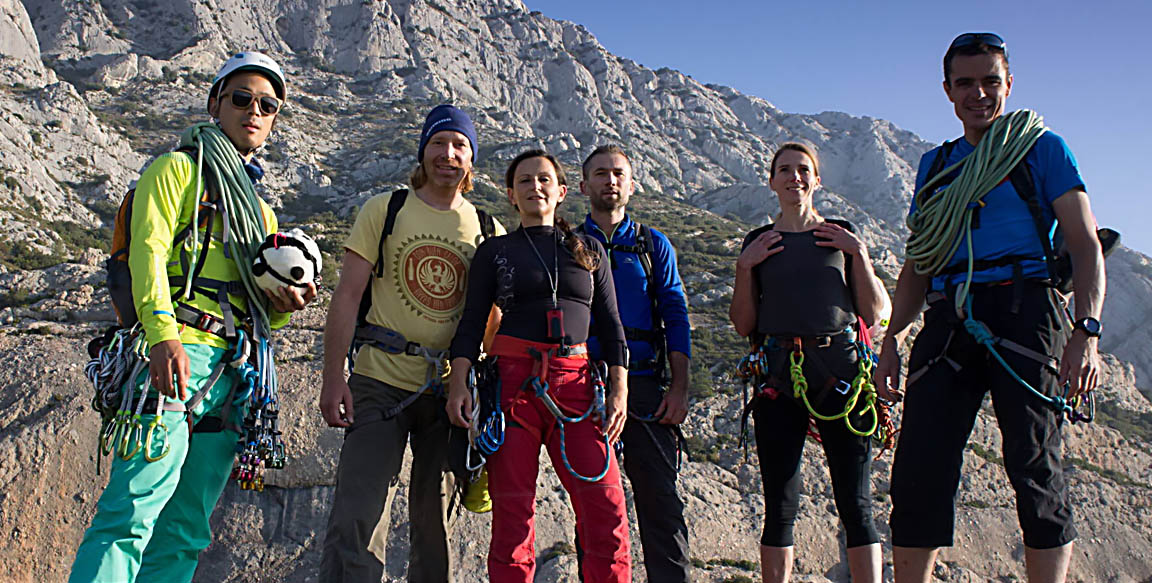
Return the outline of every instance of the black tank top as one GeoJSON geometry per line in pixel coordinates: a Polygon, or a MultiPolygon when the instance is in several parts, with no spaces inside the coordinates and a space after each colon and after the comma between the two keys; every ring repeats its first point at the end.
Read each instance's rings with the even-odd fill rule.
{"type": "MultiPolygon", "coordinates": [[[[782,245],[785,249],[752,268],[754,280],[758,289],[757,314],[757,331],[768,336],[811,336],[837,333],[852,325],[856,319],[852,290],[850,284],[850,263],[846,263],[846,254],[832,247],[822,247],[815,244],[818,239],[812,231],[800,232],[781,232],[782,239],[777,245],[782,245]]],[[[774,226],[768,225],[750,232],[743,243],[742,250],[761,234],[774,226]]],[[[847,221],[827,220],[849,230],[855,232],[847,221]]]]}

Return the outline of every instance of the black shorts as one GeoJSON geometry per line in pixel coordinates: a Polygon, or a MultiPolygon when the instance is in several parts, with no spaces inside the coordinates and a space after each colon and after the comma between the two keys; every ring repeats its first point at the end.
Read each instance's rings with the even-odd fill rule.
{"type": "MultiPolygon", "coordinates": [[[[893,505],[891,520],[893,544],[900,547],[929,548],[953,545],[955,495],[959,484],[963,453],[985,395],[991,393],[994,411],[1003,439],[1004,466],[1017,495],[1017,509],[1025,546],[1042,550],[1064,545],[1076,538],[1063,470],[1061,450],[1062,415],[1014,379],[962,326],[950,301],[944,300],[930,306],[909,358],[909,377],[928,366],[908,387],[891,482],[893,505]],[[927,365],[942,354],[947,357],[927,365]]],[[[994,335],[1011,340],[1038,353],[1060,357],[1070,329],[1052,289],[1034,281],[1019,284],[973,288],[973,318],[986,323],[994,335]]],[[[1016,374],[1045,395],[1058,394],[1057,371],[1033,359],[1003,348],[997,350],[1016,374]]]]}

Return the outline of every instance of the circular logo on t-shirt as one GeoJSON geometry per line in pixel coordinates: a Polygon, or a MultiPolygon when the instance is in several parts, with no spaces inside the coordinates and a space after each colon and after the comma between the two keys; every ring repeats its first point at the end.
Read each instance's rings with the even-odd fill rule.
{"type": "Polygon", "coordinates": [[[398,279],[402,294],[412,307],[435,320],[447,320],[457,315],[463,303],[467,273],[467,264],[462,254],[452,246],[444,242],[424,239],[415,242],[402,251],[399,263],[400,271],[398,279]]]}

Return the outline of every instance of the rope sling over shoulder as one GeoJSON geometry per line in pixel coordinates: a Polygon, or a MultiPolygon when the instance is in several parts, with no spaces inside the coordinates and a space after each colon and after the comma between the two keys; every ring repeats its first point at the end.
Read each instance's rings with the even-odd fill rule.
{"type": "MultiPolygon", "coordinates": [[[[287,458],[278,425],[278,390],[268,311],[268,301],[257,285],[250,267],[269,231],[260,202],[234,145],[215,124],[205,123],[194,125],[181,135],[179,150],[194,158],[196,171],[194,193],[207,193],[206,201],[193,202],[190,226],[179,232],[172,246],[179,247],[183,275],[169,279],[176,321],[225,338],[230,350],[185,404],[160,396],[148,398],[149,383],[137,397],[134,384],[137,375],[148,366],[147,341],[129,302],[133,325],[104,335],[88,346],[92,358],[85,370],[95,388],[94,407],[102,414],[101,451],[106,455],[114,450],[125,460],[144,448],[146,461],[155,461],[167,454],[166,446],[158,456],[151,455],[151,443],[168,430],[159,419],[162,411],[184,411],[191,424],[191,414],[229,365],[236,370],[238,379],[226,400],[221,417],[214,425],[206,422],[216,418],[204,417],[193,432],[209,431],[236,430],[243,436],[237,447],[239,457],[231,475],[245,489],[263,490],[263,468],[282,468],[287,458]],[[212,220],[218,212],[223,224],[221,239],[224,255],[236,264],[239,280],[226,282],[200,277],[212,236],[212,220]],[[221,316],[204,312],[187,304],[197,293],[217,300],[221,316]],[[242,426],[229,425],[232,407],[243,405],[247,400],[251,406],[242,426]],[[144,410],[153,411],[157,414],[145,435],[138,419],[144,410]],[[201,207],[209,208],[203,241],[195,233],[201,226],[201,207]],[[246,299],[247,309],[242,311],[229,300],[229,294],[246,299]]],[[[115,256],[108,262],[111,281],[113,260],[125,261],[115,256]]],[[[123,304],[117,304],[124,322],[123,304]]]]}
{"type": "MultiPolygon", "coordinates": [[[[1030,110],[1020,110],[997,118],[969,155],[929,177],[915,195],[915,209],[906,221],[911,233],[906,247],[907,260],[912,261],[917,274],[934,276],[952,272],[965,274],[965,280],[957,285],[952,300],[957,318],[963,321],[962,327],[1008,372],[1013,379],[1059,414],[1066,415],[1070,422],[1092,422],[1094,415],[1093,392],[1068,399],[1069,383],[1064,384],[1063,395],[1047,396],[1020,377],[999,354],[997,347],[1013,351],[1044,366],[1051,373],[1058,374],[1059,366],[1057,357],[1037,353],[1010,340],[996,337],[985,323],[973,317],[971,292],[974,274],[983,262],[974,258],[972,238],[976,210],[985,205],[983,198],[1005,179],[1027,171],[1024,158],[1046,131],[1041,116],[1030,110]],[[961,244],[966,244],[967,258],[960,271],[950,265],[961,244]],[[958,176],[949,185],[946,180],[958,169],[958,176]],[[1081,412],[1078,407],[1087,401],[1088,414],[1081,412]]],[[[1046,263],[1050,275],[1048,284],[1054,287],[1070,286],[1070,274],[1066,283],[1058,277],[1056,266],[1060,260],[1053,251],[1052,237],[1044,227],[1034,180],[1029,176],[1025,179],[1013,178],[1012,184],[1018,195],[1026,201],[1035,224],[1044,256],[1029,258],[1046,263]]],[[[913,382],[939,361],[945,361],[951,336],[939,356],[930,360],[922,369],[909,372],[908,383],[913,382]]],[[[1119,235],[1109,229],[1101,229],[1097,233],[1107,256],[1118,241],[1119,235]]],[[[1018,258],[1012,258],[1016,265],[1014,281],[1018,292],[1022,284],[1018,258]]]]}

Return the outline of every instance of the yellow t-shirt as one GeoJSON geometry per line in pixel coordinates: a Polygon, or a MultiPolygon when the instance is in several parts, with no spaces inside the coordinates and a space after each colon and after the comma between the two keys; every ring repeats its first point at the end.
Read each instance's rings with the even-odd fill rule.
{"type": "MultiPolygon", "coordinates": [[[[393,231],[384,244],[383,278],[371,277],[372,305],[367,317],[368,322],[401,333],[407,340],[432,350],[448,349],[464,305],[468,269],[476,248],[482,240],[479,218],[474,206],[468,200],[452,211],[432,208],[411,191],[396,218],[393,231]]],[[[418,391],[424,386],[429,364],[421,357],[402,354],[389,354],[371,345],[367,345],[358,352],[353,371],[405,390],[418,391]]],[[[379,244],[391,194],[382,194],[369,199],[359,213],[344,247],[374,264],[379,254],[379,244]]],[[[497,236],[506,232],[497,221],[495,227],[497,236]]]]}

